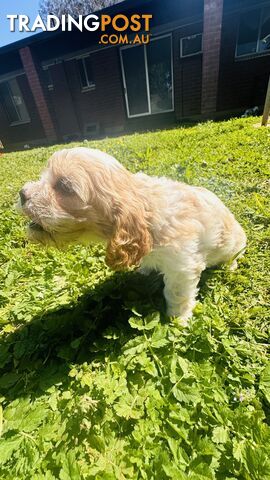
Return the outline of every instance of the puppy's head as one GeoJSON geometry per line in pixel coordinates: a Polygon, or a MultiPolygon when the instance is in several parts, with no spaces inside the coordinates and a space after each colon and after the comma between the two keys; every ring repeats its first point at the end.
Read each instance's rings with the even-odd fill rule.
{"type": "Polygon", "coordinates": [[[74,148],[55,152],[49,160],[48,164],[39,181],[26,183],[20,191],[19,209],[31,220],[28,229],[29,240],[47,245],[55,245],[60,248],[71,243],[89,243],[95,241],[107,241],[107,262],[112,268],[117,269],[139,264],[142,257],[151,250],[152,240],[148,228],[148,222],[144,204],[139,192],[134,176],[123,167],[116,159],[100,151],[84,148],[74,148]]]}

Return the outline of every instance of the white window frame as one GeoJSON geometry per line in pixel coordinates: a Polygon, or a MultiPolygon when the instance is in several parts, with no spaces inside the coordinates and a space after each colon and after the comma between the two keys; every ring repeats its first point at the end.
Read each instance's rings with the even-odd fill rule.
{"type": "Polygon", "coordinates": [[[237,37],[235,49],[235,59],[240,59],[249,57],[260,56],[270,55],[270,49],[265,51],[258,51],[259,47],[261,32],[262,26],[263,10],[268,7],[270,7],[270,4],[269,4],[258,7],[249,9],[241,12],[238,23],[237,33],[237,37]],[[258,32],[257,43],[256,48],[256,52],[250,52],[245,54],[237,55],[237,50],[238,44],[239,34],[241,19],[241,15],[247,13],[251,11],[259,11],[260,9],[260,18],[258,32]]]}
{"type": "Polygon", "coordinates": [[[153,38],[149,41],[151,42],[165,38],[170,37],[171,43],[171,64],[172,86],[172,109],[165,110],[161,112],[151,112],[150,90],[149,83],[148,67],[147,56],[147,45],[140,44],[124,46],[120,48],[120,59],[124,92],[126,105],[127,113],[128,118],[133,118],[152,115],[155,115],[172,112],[174,111],[174,84],[173,61],[173,52],[172,33],[153,38]],[[128,96],[123,60],[122,55],[122,51],[128,49],[132,48],[136,48],[141,46],[144,50],[144,58],[146,78],[146,86],[148,106],[148,111],[140,114],[131,115],[129,111],[128,96]]]}
{"type": "Polygon", "coordinates": [[[92,56],[90,55],[92,54],[85,54],[87,55],[83,55],[76,57],[77,62],[78,61],[82,61],[83,68],[86,80],[87,80],[87,86],[83,86],[81,80],[80,71],[79,74],[81,86],[81,91],[83,92],[91,90],[93,90],[97,87],[96,86],[95,82],[91,83],[89,81],[88,74],[87,76],[87,71],[85,63],[85,59],[92,56]]]}
{"type": "Polygon", "coordinates": [[[5,83],[9,84],[8,85],[9,92],[11,101],[13,104],[15,110],[19,119],[19,120],[15,121],[11,121],[8,126],[16,126],[30,123],[31,122],[27,107],[23,97],[18,83],[16,77],[12,77],[12,78],[5,80],[1,81],[0,84],[5,83]],[[16,92],[21,99],[24,107],[24,117],[23,119],[21,113],[19,110],[14,99],[14,91],[12,91],[12,87],[10,85],[11,82],[15,82],[15,87],[17,91],[18,92],[16,92]]]}
{"type": "Polygon", "coordinates": [[[202,42],[201,40],[201,44],[202,46],[203,39],[203,35],[202,33],[199,33],[195,34],[187,36],[180,38],[180,58],[186,58],[198,55],[203,53],[202,47],[201,50],[190,54],[184,55],[183,52],[183,42],[184,40],[188,40],[196,37],[201,36],[202,42]]]}

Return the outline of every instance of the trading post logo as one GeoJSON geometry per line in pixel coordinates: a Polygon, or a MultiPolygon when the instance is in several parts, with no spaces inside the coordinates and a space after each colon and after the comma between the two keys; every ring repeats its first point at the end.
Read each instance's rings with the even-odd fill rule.
{"type": "Polygon", "coordinates": [[[152,18],[152,14],[134,14],[129,17],[123,14],[119,14],[112,17],[108,15],[102,15],[103,18],[101,24],[101,31],[105,32],[108,25],[111,25],[115,33],[103,33],[101,35],[99,43],[102,44],[145,44],[149,43],[150,39],[150,21],[152,18]],[[128,30],[136,34],[131,38],[127,33],[122,33],[128,30]]]}
{"type": "Polygon", "coordinates": [[[100,31],[100,36],[99,43],[104,45],[129,44],[145,44],[150,42],[150,22],[153,16],[152,14],[133,14],[129,16],[120,13],[113,16],[105,14],[100,15],[92,14],[85,16],[80,15],[75,18],[70,15],[62,15],[59,17],[55,15],[47,15],[46,19],[42,19],[39,14],[32,23],[29,16],[21,14],[11,15],[6,15],[9,22],[10,31],[13,32],[17,31],[22,32],[53,31],[59,30],[64,31],[70,31],[77,29],[82,32],[84,30],[91,32],[100,31]]]}

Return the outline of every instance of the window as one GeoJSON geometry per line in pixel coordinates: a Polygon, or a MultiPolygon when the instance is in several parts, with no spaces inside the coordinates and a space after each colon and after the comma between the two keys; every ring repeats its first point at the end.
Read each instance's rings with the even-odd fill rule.
{"type": "Polygon", "coordinates": [[[80,78],[82,90],[90,89],[95,87],[94,74],[93,76],[92,60],[90,56],[89,56],[77,60],[79,69],[80,78]]]}
{"type": "Polygon", "coordinates": [[[128,117],[133,117],[159,113],[173,111],[173,95],[171,45],[171,36],[165,36],[153,40],[147,45],[140,46],[124,47],[121,50],[121,60],[124,88],[128,117]]]}
{"type": "Polygon", "coordinates": [[[8,119],[11,125],[15,125],[30,122],[30,118],[25,104],[18,84],[16,78],[8,81],[0,83],[0,99],[3,105],[8,119]]]}
{"type": "Polygon", "coordinates": [[[181,38],[180,41],[180,57],[186,57],[196,55],[202,53],[202,34],[200,33],[201,34],[197,34],[190,36],[181,38]]]}
{"type": "Polygon", "coordinates": [[[243,14],[240,20],[236,52],[236,57],[254,54],[257,54],[269,51],[270,53],[270,7],[266,7],[258,10],[249,10],[243,14]]]}
{"type": "Polygon", "coordinates": [[[263,9],[261,19],[260,31],[258,49],[259,47],[259,52],[270,50],[270,7],[263,9]]]}
{"type": "Polygon", "coordinates": [[[49,91],[54,89],[53,79],[52,78],[50,67],[43,67],[43,72],[46,85],[49,91]]]}

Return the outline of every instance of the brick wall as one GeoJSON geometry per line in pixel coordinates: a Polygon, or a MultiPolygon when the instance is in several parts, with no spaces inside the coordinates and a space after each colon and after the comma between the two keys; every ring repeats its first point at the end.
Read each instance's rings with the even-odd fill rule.
{"type": "Polygon", "coordinates": [[[22,63],[33,95],[40,118],[46,136],[48,141],[52,142],[56,141],[57,137],[55,129],[46,100],[40,80],[35,62],[32,56],[31,51],[29,47],[25,47],[19,50],[22,63]]]}
{"type": "Polygon", "coordinates": [[[45,135],[35,103],[28,81],[25,75],[21,75],[16,78],[30,117],[30,122],[24,124],[11,126],[2,105],[0,104],[0,115],[1,135],[1,139],[5,147],[8,147],[12,145],[22,145],[34,142],[45,142],[46,140],[45,135]]]}
{"type": "Polygon", "coordinates": [[[262,106],[264,102],[270,70],[270,55],[243,59],[235,59],[235,52],[237,39],[238,25],[241,14],[241,12],[224,14],[222,30],[222,38],[220,60],[220,70],[217,109],[218,111],[243,110],[256,106],[262,106]]]}
{"type": "Polygon", "coordinates": [[[223,4],[223,0],[204,0],[204,19],[203,42],[203,55],[202,78],[202,96],[201,111],[203,116],[210,116],[216,111],[219,73],[219,61],[220,53],[221,33],[223,4]]]}
{"type": "Polygon", "coordinates": [[[202,66],[202,55],[200,54],[184,58],[180,58],[180,38],[200,33],[202,33],[202,23],[198,21],[198,23],[180,28],[173,33],[173,54],[174,82],[175,117],[178,119],[200,114],[201,106],[201,88],[202,66]]]}
{"type": "Polygon", "coordinates": [[[76,135],[76,132],[85,137],[85,124],[97,123],[100,134],[117,132],[123,129],[147,127],[152,123],[164,120],[180,119],[200,114],[201,100],[202,55],[198,54],[192,57],[180,59],[180,38],[202,32],[202,22],[183,27],[173,33],[173,57],[175,114],[163,114],[133,119],[127,118],[122,79],[122,75],[118,48],[112,48],[91,54],[93,61],[94,74],[96,86],[93,90],[82,92],[80,82],[77,60],[71,60],[58,65],[50,66],[54,84],[54,91],[49,93],[51,102],[56,115],[57,122],[61,136],[76,135]]]}
{"type": "Polygon", "coordinates": [[[70,139],[78,137],[81,135],[79,123],[74,109],[72,93],[69,87],[69,82],[65,70],[65,63],[63,62],[50,67],[49,66],[53,84],[53,90],[47,93],[48,100],[52,110],[55,123],[60,139],[71,137],[70,139]]]}
{"type": "Polygon", "coordinates": [[[123,130],[126,120],[126,116],[122,83],[119,55],[118,48],[111,48],[91,54],[93,61],[93,67],[95,82],[95,89],[87,91],[82,91],[81,87],[77,60],[66,61],[61,65],[57,65],[50,67],[54,83],[54,90],[50,95],[51,101],[56,114],[57,120],[61,134],[66,136],[78,133],[83,136],[87,136],[85,129],[86,124],[97,124],[100,133],[106,133],[107,129],[118,131],[123,130]]]}

